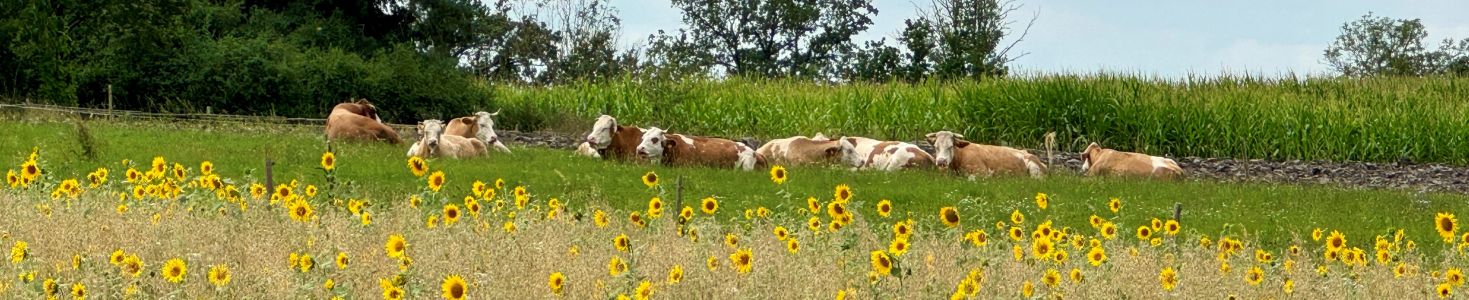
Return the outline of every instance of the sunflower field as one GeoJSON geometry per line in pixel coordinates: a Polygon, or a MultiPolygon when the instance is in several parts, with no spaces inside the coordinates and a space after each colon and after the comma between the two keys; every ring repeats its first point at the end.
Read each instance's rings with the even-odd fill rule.
{"type": "Polygon", "coordinates": [[[515,147],[515,153],[467,160],[404,158],[401,146],[321,143],[319,128],[274,125],[196,124],[132,121],[90,124],[99,152],[88,158],[65,122],[0,120],[10,138],[0,140],[0,167],[8,172],[0,197],[0,243],[10,247],[7,268],[0,269],[0,295],[6,298],[115,298],[508,299],[667,299],[1114,298],[1450,298],[1463,289],[1469,234],[1455,216],[1469,210],[1463,195],[1249,183],[1165,182],[1070,177],[965,179],[924,172],[851,172],[841,168],[772,166],[760,173],[600,161],[572,156],[570,151],[515,147]]]}

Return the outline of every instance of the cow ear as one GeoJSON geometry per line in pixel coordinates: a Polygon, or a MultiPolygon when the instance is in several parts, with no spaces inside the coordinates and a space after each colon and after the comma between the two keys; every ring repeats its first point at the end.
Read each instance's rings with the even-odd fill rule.
{"type": "Polygon", "coordinates": [[[966,147],[971,144],[970,143],[970,142],[964,140],[956,139],[954,141],[954,145],[957,147],[961,148],[966,147]]]}
{"type": "Polygon", "coordinates": [[[965,137],[961,134],[957,133],[953,133],[953,135],[955,138],[959,138],[961,139],[965,137]]]}
{"type": "Polygon", "coordinates": [[[666,152],[667,149],[672,149],[675,145],[676,147],[676,141],[675,143],[674,139],[670,139],[665,136],[664,142],[663,140],[662,142],[663,146],[666,152]]]}
{"type": "Polygon", "coordinates": [[[931,143],[933,143],[935,140],[937,136],[937,133],[929,133],[925,135],[926,140],[931,143]]]}
{"type": "Polygon", "coordinates": [[[849,138],[845,138],[846,143],[854,146],[858,143],[857,142],[855,138],[847,137],[849,138]]]}
{"type": "Polygon", "coordinates": [[[841,152],[841,148],[839,147],[827,147],[824,152],[828,156],[835,156],[840,154],[841,152]]]}

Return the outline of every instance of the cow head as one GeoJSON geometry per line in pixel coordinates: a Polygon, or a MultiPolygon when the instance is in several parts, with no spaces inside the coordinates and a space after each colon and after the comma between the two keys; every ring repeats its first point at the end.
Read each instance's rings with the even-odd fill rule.
{"type": "Polygon", "coordinates": [[[1091,165],[1093,157],[1098,154],[1102,149],[1097,142],[1093,142],[1081,153],[1081,157],[1083,162],[1081,169],[1084,172],[1088,170],[1091,165]]]}
{"type": "Polygon", "coordinates": [[[444,123],[439,120],[424,120],[418,125],[417,130],[421,137],[415,147],[418,153],[411,153],[409,154],[425,157],[429,157],[435,155],[437,151],[441,136],[444,130],[444,123]]]}
{"type": "Polygon", "coordinates": [[[492,117],[498,115],[499,111],[492,113],[482,111],[474,113],[478,129],[478,138],[485,143],[503,153],[509,153],[511,152],[498,138],[498,134],[493,130],[494,122],[492,117]]]}
{"type": "Polygon", "coordinates": [[[666,149],[673,146],[674,142],[668,139],[666,130],[655,127],[651,127],[641,136],[641,142],[636,149],[636,153],[640,156],[656,161],[660,160],[663,156],[666,149]]]}
{"type": "Polygon", "coordinates": [[[382,123],[376,107],[370,102],[364,98],[359,98],[361,99],[356,99],[353,103],[360,107],[361,115],[375,120],[382,123]]]}
{"type": "Polygon", "coordinates": [[[837,139],[841,161],[844,163],[856,167],[860,167],[865,163],[865,158],[859,155],[856,150],[857,144],[858,142],[856,138],[846,137],[841,137],[837,139]]]}
{"type": "Polygon", "coordinates": [[[586,136],[586,141],[593,149],[600,150],[605,150],[612,142],[613,136],[618,127],[616,119],[608,115],[600,115],[592,127],[592,131],[586,136]]]}
{"type": "Polygon", "coordinates": [[[934,159],[937,166],[943,168],[947,168],[953,160],[954,153],[956,148],[968,146],[969,142],[962,140],[963,136],[960,134],[947,131],[940,131],[933,133],[926,134],[927,141],[934,146],[934,159]]]}

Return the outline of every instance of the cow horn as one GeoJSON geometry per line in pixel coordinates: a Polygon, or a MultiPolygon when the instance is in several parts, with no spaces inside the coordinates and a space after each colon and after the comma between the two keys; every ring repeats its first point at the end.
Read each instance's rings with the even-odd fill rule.
{"type": "Polygon", "coordinates": [[[490,113],[489,116],[496,116],[500,113],[502,109],[497,109],[497,111],[493,113],[490,113]]]}

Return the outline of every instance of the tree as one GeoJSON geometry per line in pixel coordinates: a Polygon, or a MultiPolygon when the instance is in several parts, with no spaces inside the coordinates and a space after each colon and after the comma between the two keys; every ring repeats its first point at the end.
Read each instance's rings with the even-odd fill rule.
{"type": "MultiPolygon", "coordinates": [[[[934,74],[941,78],[971,78],[1007,75],[1009,70],[1007,65],[1026,54],[1011,56],[1009,52],[1015,45],[1022,41],[1036,18],[1032,17],[1018,38],[1007,45],[1002,45],[1001,41],[1008,35],[1011,28],[1010,14],[1018,10],[1020,6],[1006,1],[994,0],[934,0],[932,9],[926,12],[925,22],[908,23],[909,27],[927,25],[932,27],[926,30],[937,34],[936,45],[931,60],[935,69],[934,74]]],[[[919,29],[914,29],[916,34],[920,33],[919,29]]]]}
{"type": "Polygon", "coordinates": [[[690,42],[695,45],[676,47],[702,49],[709,61],[727,75],[740,76],[775,77],[836,78],[841,67],[834,62],[854,49],[851,36],[866,30],[872,23],[871,16],[877,13],[870,0],[674,0],[673,5],[682,11],[687,37],[675,39],[690,42]]]}
{"type": "Polygon", "coordinates": [[[1450,73],[1459,74],[1469,74],[1469,37],[1456,44],[1452,39],[1445,39],[1437,50],[1431,50],[1425,43],[1428,33],[1419,19],[1393,19],[1368,13],[1360,19],[1341,25],[1342,32],[1324,52],[1325,62],[1334,70],[1346,76],[1419,76],[1450,73]]]}

